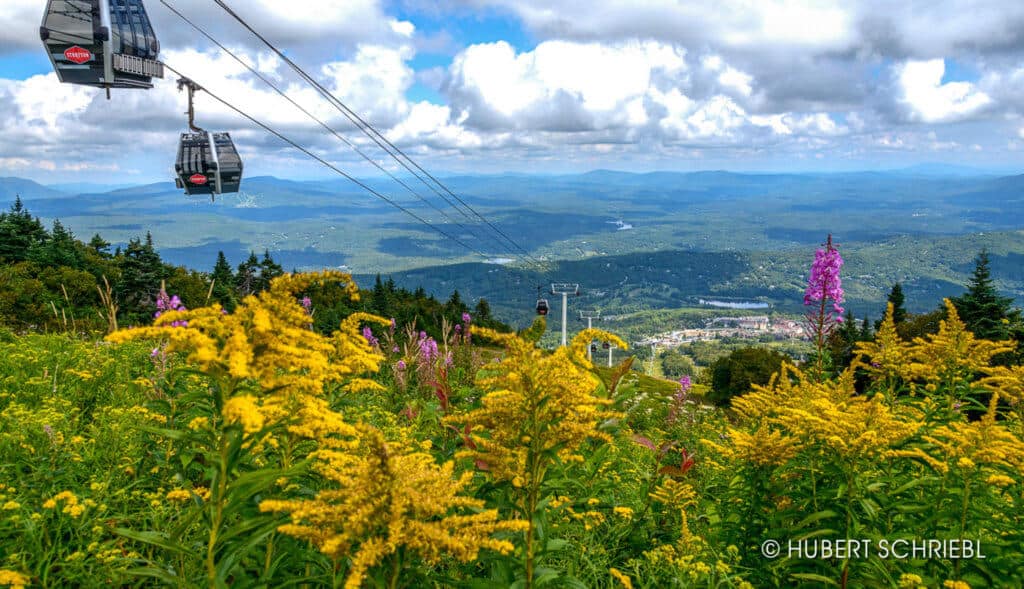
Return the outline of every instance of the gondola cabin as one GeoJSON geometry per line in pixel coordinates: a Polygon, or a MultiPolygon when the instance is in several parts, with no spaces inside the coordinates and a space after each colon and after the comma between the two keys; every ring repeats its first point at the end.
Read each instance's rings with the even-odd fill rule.
{"type": "Polygon", "coordinates": [[[547,299],[538,299],[536,307],[536,311],[537,315],[542,316],[546,316],[549,311],[549,307],[547,299]]]}
{"type": "Polygon", "coordinates": [[[187,195],[211,195],[238,192],[240,187],[243,165],[229,133],[188,132],[181,135],[175,168],[177,188],[184,189],[187,195]]]}
{"type": "Polygon", "coordinates": [[[160,46],[141,0],[48,0],[40,31],[40,35],[60,82],[107,88],[152,88],[152,78],[163,78],[163,64],[157,61],[160,46]]]}

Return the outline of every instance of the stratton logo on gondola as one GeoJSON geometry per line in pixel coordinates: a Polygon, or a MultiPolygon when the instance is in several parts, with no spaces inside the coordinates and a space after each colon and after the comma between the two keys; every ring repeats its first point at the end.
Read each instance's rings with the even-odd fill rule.
{"type": "Polygon", "coordinates": [[[88,50],[77,46],[73,46],[64,51],[64,55],[67,60],[80,65],[92,60],[93,54],[88,50]]]}
{"type": "Polygon", "coordinates": [[[207,183],[207,176],[200,174],[195,174],[189,177],[189,181],[193,184],[199,185],[203,185],[207,183]]]}

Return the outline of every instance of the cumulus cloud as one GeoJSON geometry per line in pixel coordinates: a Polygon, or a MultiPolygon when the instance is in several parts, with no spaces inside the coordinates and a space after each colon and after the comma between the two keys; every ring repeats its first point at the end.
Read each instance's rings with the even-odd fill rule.
{"type": "MultiPolygon", "coordinates": [[[[599,3],[571,0],[448,0],[448,4],[422,3],[426,26],[476,9],[517,18],[537,44],[516,46],[510,40],[465,44],[458,27],[420,31],[415,0],[403,3],[405,17],[395,17],[393,4],[377,0],[282,2],[278,0],[231,1],[232,6],[402,149],[444,162],[484,162],[497,167],[515,167],[517,162],[597,161],[662,161],[722,154],[741,159],[769,151],[798,157],[900,150],[969,151],[986,148],[989,134],[1001,147],[1024,139],[1019,121],[1024,114],[1024,3],[933,1],[927,14],[914,14],[915,6],[874,0],[605,0],[599,3]],[[955,64],[956,81],[944,80],[955,64]]],[[[95,90],[59,84],[51,73],[14,81],[0,71],[0,167],[125,172],[132,166],[118,163],[122,155],[171,161],[179,132],[184,129],[184,98],[168,79],[149,91],[119,91],[109,103],[95,90]],[[94,159],[92,167],[65,154],[84,149],[94,159]]],[[[162,58],[214,92],[334,161],[354,165],[360,158],[154,1],[146,4],[164,46],[162,58]]],[[[304,107],[376,157],[382,157],[344,116],[304,85],[276,57],[208,0],[171,0],[172,4],[240,53],[304,107]]],[[[197,97],[197,122],[207,128],[231,131],[248,162],[273,170],[294,167],[302,158],[206,95],[197,97]]],[[[41,50],[37,34],[42,8],[41,0],[4,0],[0,5],[0,55],[41,50]]]]}
{"type": "Polygon", "coordinates": [[[912,118],[929,123],[950,121],[969,117],[992,103],[991,98],[970,82],[954,82],[942,83],[945,70],[945,62],[941,59],[922,61],[908,61],[897,68],[896,73],[902,94],[902,100],[908,108],[912,118]]]}

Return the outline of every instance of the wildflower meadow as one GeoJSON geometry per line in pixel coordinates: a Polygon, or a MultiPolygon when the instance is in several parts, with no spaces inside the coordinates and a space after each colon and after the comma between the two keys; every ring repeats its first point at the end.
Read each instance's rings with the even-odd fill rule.
{"type": "Polygon", "coordinates": [[[104,337],[0,331],[0,585],[16,587],[488,587],[701,588],[804,587],[1018,587],[1024,585],[1024,374],[1012,341],[979,338],[948,300],[937,331],[910,338],[900,336],[893,304],[872,339],[856,342],[848,366],[839,361],[827,343],[843,330],[842,259],[830,240],[814,262],[806,295],[807,329],[816,351],[805,363],[786,363],[772,378],[718,408],[702,401],[707,385],[685,376],[678,382],[642,377],[627,360],[613,367],[597,367],[586,358],[593,342],[628,348],[615,334],[584,329],[565,347],[542,349],[543,317],[520,333],[479,326],[470,312],[443,322],[435,336],[385,315],[351,311],[325,331],[313,329],[323,291],[353,302],[361,295],[350,275],[335,271],[281,275],[227,309],[218,304],[188,307],[161,290],[151,323],[113,330],[104,337]]]}

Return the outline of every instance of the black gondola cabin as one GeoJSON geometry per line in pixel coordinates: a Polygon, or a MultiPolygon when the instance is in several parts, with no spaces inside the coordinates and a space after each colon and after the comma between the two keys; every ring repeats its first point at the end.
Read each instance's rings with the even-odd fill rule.
{"type": "Polygon", "coordinates": [[[549,307],[547,299],[539,299],[537,302],[536,309],[537,315],[544,316],[548,315],[549,307]]]}
{"type": "Polygon", "coordinates": [[[177,187],[185,190],[187,195],[210,195],[239,192],[243,166],[229,133],[211,133],[203,131],[182,133],[175,167],[177,187]]]}
{"type": "Polygon", "coordinates": [[[107,88],[152,88],[152,78],[163,78],[163,64],[157,61],[160,46],[141,0],[49,0],[40,30],[40,35],[60,82],[107,88]]]}

